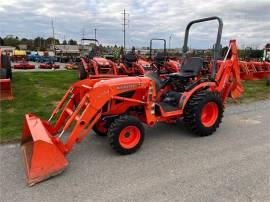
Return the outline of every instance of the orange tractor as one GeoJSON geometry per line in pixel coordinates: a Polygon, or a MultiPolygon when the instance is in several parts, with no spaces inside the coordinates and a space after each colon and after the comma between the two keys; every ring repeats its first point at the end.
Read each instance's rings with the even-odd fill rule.
{"type": "Polygon", "coordinates": [[[175,123],[180,117],[194,133],[200,136],[211,135],[219,126],[222,120],[225,103],[228,97],[237,98],[242,94],[243,90],[240,79],[236,41],[230,40],[228,52],[217,70],[217,62],[222,32],[223,22],[219,17],[210,17],[192,21],[186,27],[185,39],[183,49],[186,54],[188,49],[187,45],[190,27],[196,23],[215,20],[219,21],[219,26],[212,64],[211,73],[207,74],[202,74],[203,59],[199,57],[187,57],[181,68],[181,72],[168,74],[166,79],[160,80],[159,71],[150,73],[144,76],[116,78],[108,79],[104,78],[80,80],[72,85],[52,113],[48,120],[44,120],[32,114],[25,115],[21,146],[25,166],[28,186],[30,186],[62,172],[68,165],[67,154],[71,152],[74,147],[75,143],[80,143],[89,133],[93,128],[99,135],[106,135],[112,148],[120,154],[130,154],[136,152],[143,144],[145,133],[143,124],[153,126],[159,122],[175,123]]]}
{"type": "Polygon", "coordinates": [[[133,47],[131,51],[123,55],[123,57],[121,62],[119,65],[119,74],[123,75],[134,76],[143,75],[148,72],[151,71],[152,71],[151,64],[151,63],[144,59],[135,52],[135,47],[133,47]]]}
{"type": "Polygon", "coordinates": [[[13,99],[11,84],[12,74],[11,64],[9,56],[7,55],[2,54],[2,50],[0,48],[0,97],[1,95],[0,100],[9,100],[13,99]]]}
{"type": "Polygon", "coordinates": [[[270,76],[270,44],[266,44],[266,45],[263,51],[263,60],[261,61],[253,61],[248,58],[246,61],[241,61],[239,62],[240,70],[240,76],[242,80],[256,80],[265,79],[265,78],[269,80],[270,76]]]}
{"type": "MultiPolygon", "coordinates": [[[[78,69],[78,75],[80,80],[86,79],[90,74],[91,77],[91,75],[95,77],[101,77],[111,75],[117,75],[118,73],[118,69],[115,63],[108,59],[98,56],[99,55],[97,46],[95,45],[90,52],[86,51],[85,51],[84,55],[81,59],[81,64],[78,69]]],[[[82,39],[82,46],[84,50],[85,44],[84,46],[85,41],[92,41],[99,44],[98,40],[94,39],[84,39],[86,38],[82,39]]]]}
{"type": "Polygon", "coordinates": [[[176,60],[174,60],[168,56],[166,45],[166,40],[164,39],[151,39],[150,42],[150,60],[152,60],[152,68],[160,71],[160,74],[165,74],[179,72],[180,70],[180,62],[176,60]],[[163,52],[158,52],[154,57],[153,48],[153,41],[162,41],[163,43],[163,52]]]}

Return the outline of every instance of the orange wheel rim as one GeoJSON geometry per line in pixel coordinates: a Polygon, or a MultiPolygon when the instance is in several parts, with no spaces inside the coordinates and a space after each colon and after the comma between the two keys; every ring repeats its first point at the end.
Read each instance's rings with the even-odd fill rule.
{"type": "Polygon", "coordinates": [[[203,107],[201,115],[201,120],[202,124],[206,127],[210,127],[214,125],[215,124],[218,117],[219,111],[218,105],[214,102],[210,102],[208,103],[203,107]]]}
{"type": "Polygon", "coordinates": [[[141,134],[139,128],[135,126],[129,126],[125,128],[120,132],[119,138],[119,142],[122,147],[126,149],[130,149],[135,147],[139,142],[141,137],[141,134]]]}

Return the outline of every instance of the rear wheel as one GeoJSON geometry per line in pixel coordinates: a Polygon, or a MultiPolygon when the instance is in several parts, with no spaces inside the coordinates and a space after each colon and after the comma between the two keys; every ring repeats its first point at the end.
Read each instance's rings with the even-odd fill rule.
{"type": "Polygon", "coordinates": [[[78,69],[78,76],[80,80],[83,80],[87,78],[87,73],[84,68],[84,67],[80,65],[78,69]]]}
{"type": "Polygon", "coordinates": [[[189,128],[196,134],[202,136],[207,136],[213,134],[219,126],[222,120],[223,116],[224,107],[223,106],[222,100],[219,94],[215,92],[205,91],[201,91],[196,93],[190,98],[190,99],[187,104],[184,111],[184,121],[188,127],[189,128]]]}
{"type": "Polygon", "coordinates": [[[136,152],[141,146],[144,140],[144,134],[145,134],[143,125],[142,124],[139,120],[134,117],[125,115],[126,116],[120,116],[119,118],[115,119],[113,123],[111,125],[108,131],[108,135],[109,141],[113,149],[117,152],[121,154],[130,154],[136,152]]]}

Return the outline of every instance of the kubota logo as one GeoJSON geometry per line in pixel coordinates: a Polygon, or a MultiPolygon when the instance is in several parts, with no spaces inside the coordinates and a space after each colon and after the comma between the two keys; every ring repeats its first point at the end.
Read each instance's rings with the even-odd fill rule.
{"type": "Polygon", "coordinates": [[[125,85],[117,86],[116,89],[121,90],[135,88],[141,86],[141,84],[128,84],[130,85],[125,85]]]}

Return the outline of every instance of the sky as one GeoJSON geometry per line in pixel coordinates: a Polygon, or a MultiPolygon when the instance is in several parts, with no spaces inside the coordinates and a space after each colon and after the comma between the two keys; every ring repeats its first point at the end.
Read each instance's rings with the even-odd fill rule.
{"type": "MultiPolygon", "coordinates": [[[[85,37],[90,38],[94,38],[94,29],[97,28],[97,39],[103,44],[111,44],[123,45],[123,9],[128,13],[127,20],[128,25],[126,29],[127,46],[144,47],[148,47],[150,38],[165,38],[169,47],[169,38],[171,38],[171,48],[179,48],[183,46],[184,30],[189,21],[203,17],[218,16],[222,18],[224,23],[222,41],[223,46],[227,45],[230,39],[236,39],[240,47],[245,47],[250,46],[254,48],[262,48],[265,44],[270,42],[270,0],[209,0],[205,1],[195,0],[91,0],[0,0],[0,36],[15,35],[20,37],[33,38],[39,36],[44,37],[48,37],[52,36],[52,29],[51,22],[54,21],[55,31],[55,37],[63,40],[72,38],[78,40],[82,38],[83,32],[85,37]]],[[[192,48],[209,48],[214,44],[217,30],[217,24],[215,21],[195,25],[191,28],[189,44],[192,48]]],[[[162,46],[161,42],[156,42],[153,46],[158,48],[162,46]]]]}

